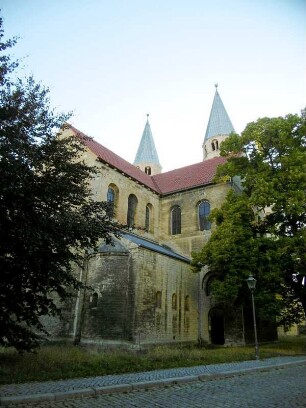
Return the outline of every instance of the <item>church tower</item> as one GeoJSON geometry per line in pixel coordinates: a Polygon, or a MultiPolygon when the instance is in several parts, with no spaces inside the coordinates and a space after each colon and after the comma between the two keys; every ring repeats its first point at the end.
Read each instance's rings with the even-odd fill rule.
{"type": "Polygon", "coordinates": [[[203,161],[216,157],[220,156],[220,145],[226,138],[231,132],[235,132],[234,128],[228,115],[218,92],[218,84],[215,84],[216,89],[208,123],[202,147],[203,149],[203,161]]]}
{"type": "Polygon", "coordinates": [[[147,114],[147,119],[138,150],[133,164],[149,175],[155,175],[161,173],[162,169],[159,160],[157,152],[152,134],[151,129],[148,118],[150,114],[147,114]]]}

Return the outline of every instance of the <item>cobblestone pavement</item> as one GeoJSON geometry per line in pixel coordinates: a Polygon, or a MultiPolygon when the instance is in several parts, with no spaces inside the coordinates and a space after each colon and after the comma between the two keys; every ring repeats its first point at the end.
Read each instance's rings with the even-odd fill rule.
{"type": "MultiPolygon", "coordinates": [[[[253,375],[266,375],[263,370],[273,370],[275,378],[281,372],[285,373],[287,369],[300,370],[302,374],[296,374],[297,382],[290,381],[290,388],[300,381],[304,382],[302,387],[301,383],[293,395],[299,395],[297,391],[306,389],[306,355],[296,357],[279,357],[258,361],[254,360],[237,363],[231,363],[154,371],[119,375],[115,375],[60,381],[53,381],[22,384],[13,384],[0,386],[0,406],[12,406],[12,402],[18,406],[65,407],[83,407],[88,406],[115,407],[120,405],[124,407],[139,407],[147,406],[166,407],[175,405],[179,407],[206,406],[201,404],[206,392],[211,392],[212,402],[219,394],[218,388],[215,389],[216,379],[225,385],[234,382],[235,389],[237,378],[248,378],[253,375]],[[189,397],[188,404],[182,395],[177,401],[177,396],[184,387],[189,397]],[[193,393],[200,396],[198,402],[189,396],[193,393]],[[161,402],[154,402],[157,395],[161,396],[161,402]],[[153,398],[149,404],[146,398],[150,394],[153,398]],[[172,405],[165,404],[168,398],[172,401],[172,405]],[[208,387],[206,391],[202,392],[203,387],[208,387]],[[213,384],[213,388],[209,388],[209,383],[213,384]],[[41,405],[33,405],[34,401],[41,405]],[[246,377],[236,377],[242,374],[246,377]],[[76,399],[76,397],[83,397],[83,399],[76,399]],[[203,380],[209,380],[205,384],[203,380]],[[191,401],[196,405],[190,405],[191,401]],[[95,396],[91,399],[85,398],[95,396]],[[287,367],[285,371],[282,367],[287,367]],[[89,401],[87,406],[85,401],[89,401]]],[[[264,405],[239,405],[235,404],[228,407],[238,407],[266,406],[264,405]]],[[[305,405],[287,405],[291,408],[298,407],[306,407],[306,402],[302,401],[305,405]]],[[[229,389],[227,385],[220,395],[226,395],[229,389]]],[[[261,387],[255,387],[254,398],[259,392],[261,387]]],[[[219,406],[216,401],[216,405],[210,405],[211,408],[219,406]]],[[[267,387],[268,394],[273,388],[267,387]]],[[[287,385],[283,388],[288,391],[287,385]]],[[[268,405],[273,407],[279,405],[268,405]]]]}
{"type": "Polygon", "coordinates": [[[306,363],[279,368],[271,368],[266,371],[247,371],[227,377],[214,378],[209,380],[192,382],[160,388],[107,395],[48,403],[18,405],[19,408],[31,407],[40,408],[97,408],[110,407],[132,408],[158,407],[169,408],[194,408],[198,407],[217,408],[221,407],[230,408],[299,408],[306,407],[306,363]]]}
{"type": "Polygon", "coordinates": [[[204,374],[215,374],[238,370],[239,371],[247,369],[271,367],[276,365],[289,364],[289,363],[306,361],[306,356],[290,357],[277,357],[268,359],[247,361],[232,363],[228,363],[181,368],[158,370],[136,373],[90,377],[86,378],[75,379],[54,381],[38,382],[34,382],[22,384],[10,384],[0,386],[0,396],[12,396],[62,392],[69,390],[73,390],[96,387],[111,386],[149,381],[160,380],[179,377],[192,376],[198,376],[204,374]]]}

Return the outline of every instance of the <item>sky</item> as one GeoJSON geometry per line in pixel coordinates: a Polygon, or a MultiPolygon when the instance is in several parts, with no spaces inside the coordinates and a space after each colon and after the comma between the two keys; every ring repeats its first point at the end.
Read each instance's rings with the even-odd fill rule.
{"type": "Polygon", "coordinates": [[[51,104],[60,112],[74,111],[69,123],[133,164],[148,114],[151,128],[163,172],[202,161],[202,146],[217,82],[219,93],[237,133],[241,133],[247,124],[262,117],[284,116],[289,113],[299,113],[306,105],[306,0],[71,0],[0,0],[1,14],[4,20],[5,37],[19,36],[18,44],[10,52],[17,58],[22,58],[22,75],[33,74],[35,79],[50,88],[51,104]]]}

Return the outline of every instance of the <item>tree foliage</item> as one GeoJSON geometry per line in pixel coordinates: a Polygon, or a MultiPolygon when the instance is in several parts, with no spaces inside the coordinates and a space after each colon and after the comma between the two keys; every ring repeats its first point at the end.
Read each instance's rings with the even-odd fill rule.
{"type": "Polygon", "coordinates": [[[226,176],[235,177],[239,174],[243,188],[238,195],[231,190],[223,206],[212,213],[212,219],[216,222],[217,226],[208,243],[199,254],[194,254],[195,261],[207,264],[212,271],[218,274],[219,278],[213,286],[213,292],[218,300],[227,304],[231,302],[242,303],[247,301],[245,294],[249,295],[245,280],[251,272],[257,280],[256,299],[262,317],[274,319],[276,315],[280,324],[289,325],[305,317],[306,307],[306,126],[305,110],[301,114],[275,118],[263,118],[247,125],[241,136],[233,134],[221,144],[221,154],[227,158],[227,162],[218,169],[216,181],[221,180],[226,176]]]}
{"type": "Polygon", "coordinates": [[[24,80],[11,78],[18,63],[11,61],[8,51],[16,40],[3,41],[2,19],[0,19],[0,170],[1,176],[0,195],[0,269],[1,273],[0,288],[0,344],[13,346],[20,350],[30,350],[38,345],[40,339],[46,332],[41,321],[41,316],[61,313],[54,301],[54,294],[63,301],[71,294],[71,290],[80,288],[81,284],[74,276],[73,269],[76,264],[81,265],[86,251],[95,248],[101,238],[111,243],[112,234],[119,235],[118,225],[108,217],[108,204],[104,202],[95,202],[91,196],[90,180],[98,170],[88,166],[80,160],[84,149],[80,138],[60,138],[57,133],[69,115],[58,114],[50,108],[49,91],[31,77],[24,80]]]}

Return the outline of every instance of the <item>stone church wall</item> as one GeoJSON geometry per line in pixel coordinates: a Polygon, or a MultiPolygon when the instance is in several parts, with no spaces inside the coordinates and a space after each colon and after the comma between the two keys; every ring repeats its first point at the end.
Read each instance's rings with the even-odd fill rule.
{"type": "Polygon", "coordinates": [[[198,293],[197,278],[191,271],[190,264],[156,253],[140,249],[134,259],[136,271],[137,269],[135,294],[136,292],[135,305],[135,330],[139,343],[157,343],[164,342],[169,343],[176,342],[197,341],[198,331],[198,314],[197,299],[198,293]]]}
{"type": "Polygon", "coordinates": [[[132,339],[133,327],[133,309],[134,299],[133,270],[129,253],[117,253],[113,254],[99,254],[91,256],[87,262],[86,271],[87,277],[86,284],[93,289],[86,290],[84,294],[81,321],[81,341],[98,342],[102,340],[117,340],[128,341],[132,339]]]}
{"type": "Polygon", "coordinates": [[[138,202],[135,217],[135,227],[138,233],[152,239],[153,238],[158,239],[159,229],[159,208],[160,198],[156,193],[141,185],[130,178],[111,168],[101,163],[96,163],[99,169],[99,173],[92,183],[92,187],[95,199],[103,201],[107,201],[107,192],[110,185],[116,192],[114,214],[116,220],[122,224],[127,224],[128,198],[130,194],[134,194],[137,198],[138,202]],[[146,206],[149,205],[151,209],[150,214],[150,227],[149,231],[144,232],[145,226],[146,206]]]}
{"type": "Polygon", "coordinates": [[[200,251],[205,243],[210,237],[210,230],[206,231],[200,231],[198,217],[198,206],[201,201],[206,200],[210,203],[211,210],[220,207],[223,202],[230,187],[228,183],[213,185],[177,193],[172,194],[161,199],[161,237],[164,242],[188,256],[194,251],[200,251]],[[181,210],[181,234],[171,235],[171,208],[176,205],[180,206],[181,210]]]}
{"type": "Polygon", "coordinates": [[[128,252],[119,254],[101,254],[93,255],[89,260],[87,266],[87,277],[86,284],[92,288],[84,293],[80,307],[79,340],[84,343],[104,344],[108,342],[122,342],[137,345],[180,342],[196,342],[198,335],[198,311],[197,299],[198,293],[197,276],[192,273],[189,264],[161,254],[131,244],[128,252]],[[158,292],[161,296],[159,305],[157,297],[158,292]]]}

